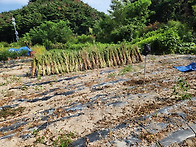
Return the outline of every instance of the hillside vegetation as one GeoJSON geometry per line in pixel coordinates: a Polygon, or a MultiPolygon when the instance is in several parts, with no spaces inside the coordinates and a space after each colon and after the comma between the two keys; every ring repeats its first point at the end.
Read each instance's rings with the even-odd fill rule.
{"type": "Polygon", "coordinates": [[[69,26],[73,31],[76,34],[84,34],[88,33],[89,27],[93,27],[95,21],[99,19],[102,14],[103,17],[103,14],[92,8],[88,5],[79,0],[30,0],[30,1],[26,7],[25,5],[22,9],[14,10],[16,11],[5,12],[1,13],[0,18],[0,40],[3,41],[12,42],[14,37],[14,31],[11,18],[14,16],[16,20],[17,25],[17,29],[19,33],[20,37],[31,30],[34,27],[36,27],[47,21],[58,22],[61,20],[63,21],[67,21],[69,22],[69,26]]]}
{"type": "MultiPolygon", "coordinates": [[[[31,47],[40,46],[35,48],[43,48],[43,46],[47,49],[79,50],[84,47],[88,47],[92,44],[102,43],[117,44],[123,42],[129,45],[137,45],[142,50],[145,43],[151,45],[153,54],[168,54],[172,53],[189,54],[196,54],[196,0],[133,0],[129,1],[125,0],[112,0],[108,16],[102,12],[100,12],[79,0],[30,0],[27,6],[17,10],[8,12],[4,12],[0,14],[0,51],[5,50],[11,47],[18,47],[26,45],[31,47]],[[12,24],[12,16],[14,16],[16,20],[16,28],[19,33],[19,41],[15,42],[14,28],[12,24]]],[[[7,59],[4,56],[3,59],[7,59]]]]}

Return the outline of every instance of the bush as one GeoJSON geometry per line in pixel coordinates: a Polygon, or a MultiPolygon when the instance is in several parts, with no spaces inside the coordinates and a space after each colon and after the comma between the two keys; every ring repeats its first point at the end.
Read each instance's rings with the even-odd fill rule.
{"type": "Polygon", "coordinates": [[[181,45],[181,47],[180,45],[177,51],[177,53],[184,54],[196,54],[196,44],[193,42],[183,42],[181,45]]]}
{"type": "Polygon", "coordinates": [[[30,47],[32,44],[31,38],[29,33],[27,33],[23,36],[25,37],[20,38],[19,41],[18,41],[21,46],[26,46],[30,47]]]}
{"type": "Polygon", "coordinates": [[[71,39],[73,33],[72,32],[72,31],[68,25],[70,23],[67,21],[60,21],[57,23],[52,22],[50,21],[46,21],[46,22],[41,24],[41,25],[30,30],[29,34],[31,38],[32,43],[35,44],[39,44],[43,45],[43,44],[48,42],[55,43],[59,42],[64,43],[71,39]]]}
{"type": "Polygon", "coordinates": [[[0,42],[0,48],[9,47],[9,44],[6,42],[0,42]]]}
{"type": "Polygon", "coordinates": [[[95,41],[95,40],[94,36],[90,35],[86,35],[84,34],[80,36],[78,36],[76,37],[77,41],[77,43],[94,43],[95,41]]]}
{"type": "Polygon", "coordinates": [[[132,41],[132,44],[138,44],[139,47],[143,49],[144,44],[150,44],[152,49],[152,53],[155,54],[162,54],[181,53],[194,53],[195,46],[191,43],[191,42],[195,41],[193,39],[193,33],[188,29],[186,25],[182,24],[179,22],[173,21],[169,21],[168,24],[162,26],[156,30],[148,32],[141,37],[132,41]]]}
{"type": "Polygon", "coordinates": [[[67,43],[66,44],[64,49],[69,50],[80,50],[84,48],[85,47],[89,47],[93,45],[89,43],[87,43],[84,44],[84,43],[73,44],[69,42],[67,43]]]}
{"type": "Polygon", "coordinates": [[[8,50],[3,50],[5,51],[1,51],[0,54],[0,61],[4,61],[8,60],[9,56],[10,55],[8,50]]]}
{"type": "Polygon", "coordinates": [[[9,52],[8,50],[4,50],[0,52],[0,61],[5,61],[9,59],[9,58],[12,59],[16,59],[18,57],[22,56],[26,56],[28,51],[26,50],[22,50],[19,52],[15,52],[17,51],[9,52]]]}
{"type": "Polygon", "coordinates": [[[179,36],[173,29],[169,29],[167,30],[162,33],[163,32],[155,34],[140,41],[136,42],[136,44],[143,49],[144,44],[151,44],[152,52],[152,53],[157,54],[166,54],[175,53],[177,49],[177,48],[181,43],[181,41],[179,36]]]}
{"type": "Polygon", "coordinates": [[[53,49],[65,49],[66,48],[66,44],[62,43],[54,43],[56,44],[52,44],[51,47],[53,49]]]}

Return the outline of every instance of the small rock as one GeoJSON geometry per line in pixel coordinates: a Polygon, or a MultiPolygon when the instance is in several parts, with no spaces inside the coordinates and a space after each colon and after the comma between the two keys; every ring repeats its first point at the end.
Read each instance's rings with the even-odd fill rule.
{"type": "Polygon", "coordinates": [[[192,141],[194,140],[188,139],[183,143],[185,146],[191,147],[195,147],[196,144],[192,141]]]}
{"type": "Polygon", "coordinates": [[[181,147],[176,143],[174,143],[169,146],[170,147],[181,147]]]}
{"type": "Polygon", "coordinates": [[[126,144],[126,142],[117,140],[115,140],[113,145],[117,147],[128,147],[126,144]]]}

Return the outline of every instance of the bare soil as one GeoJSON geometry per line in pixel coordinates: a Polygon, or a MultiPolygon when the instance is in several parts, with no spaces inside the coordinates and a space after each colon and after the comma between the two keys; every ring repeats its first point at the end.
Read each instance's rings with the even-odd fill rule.
{"type": "Polygon", "coordinates": [[[145,80],[144,77],[144,62],[133,64],[131,72],[121,73],[125,66],[100,69],[57,75],[45,76],[40,79],[30,77],[31,67],[31,59],[28,58],[19,60],[11,61],[7,63],[0,63],[0,146],[10,147],[25,146],[56,146],[61,145],[60,140],[68,141],[69,139],[73,142],[69,146],[117,146],[121,147],[126,146],[169,146],[174,147],[183,146],[196,146],[195,140],[196,124],[196,71],[188,72],[180,72],[172,66],[186,66],[192,62],[196,62],[196,55],[171,55],[159,56],[149,55],[147,59],[145,80]],[[179,95],[172,95],[173,87],[177,87],[177,82],[180,77],[189,84],[190,90],[183,92],[191,94],[191,100],[181,100],[179,95]]]}

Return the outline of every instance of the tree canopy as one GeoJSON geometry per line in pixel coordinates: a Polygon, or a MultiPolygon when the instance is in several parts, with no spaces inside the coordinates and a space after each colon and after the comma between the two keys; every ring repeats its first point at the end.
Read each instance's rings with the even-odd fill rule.
{"type": "MultiPolygon", "coordinates": [[[[196,0],[112,0],[108,16],[100,12],[79,0],[30,0],[27,6],[17,10],[8,12],[4,12],[0,14],[0,41],[13,42],[15,39],[14,28],[12,24],[12,16],[14,16],[16,20],[16,27],[20,37],[24,36],[27,42],[32,41],[33,44],[38,43],[42,44],[46,42],[56,43],[57,42],[64,43],[68,41],[69,36],[72,36],[72,39],[79,35],[84,41],[87,38],[96,38],[96,41],[106,43],[116,43],[126,41],[133,43],[142,42],[141,39],[153,41],[157,41],[158,36],[165,35],[163,40],[168,42],[168,38],[177,36],[178,44],[180,44],[185,41],[188,42],[192,42],[195,40],[196,26],[196,0]],[[171,22],[180,30],[175,35],[176,29],[168,31],[168,26],[170,26],[171,22]],[[156,30],[158,32],[157,39],[156,37],[149,39],[148,34],[156,34],[156,30]]],[[[161,45],[161,40],[158,41],[161,45]]],[[[164,43],[168,45],[170,43],[164,43]]]]}
{"type": "Polygon", "coordinates": [[[89,27],[91,27],[92,28],[96,20],[99,20],[102,15],[103,17],[104,13],[99,12],[95,9],[86,4],[79,0],[30,0],[27,6],[25,6],[21,9],[16,10],[14,11],[4,12],[0,14],[0,41],[5,41],[10,42],[14,41],[14,30],[11,19],[13,15],[15,17],[17,29],[20,37],[24,34],[30,31],[31,28],[35,27],[40,25],[46,21],[59,22],[60,20],[67,21],[67,19],[70,23],[68,24],[75,34],[87,34],[89,31],[89,27]]]}

